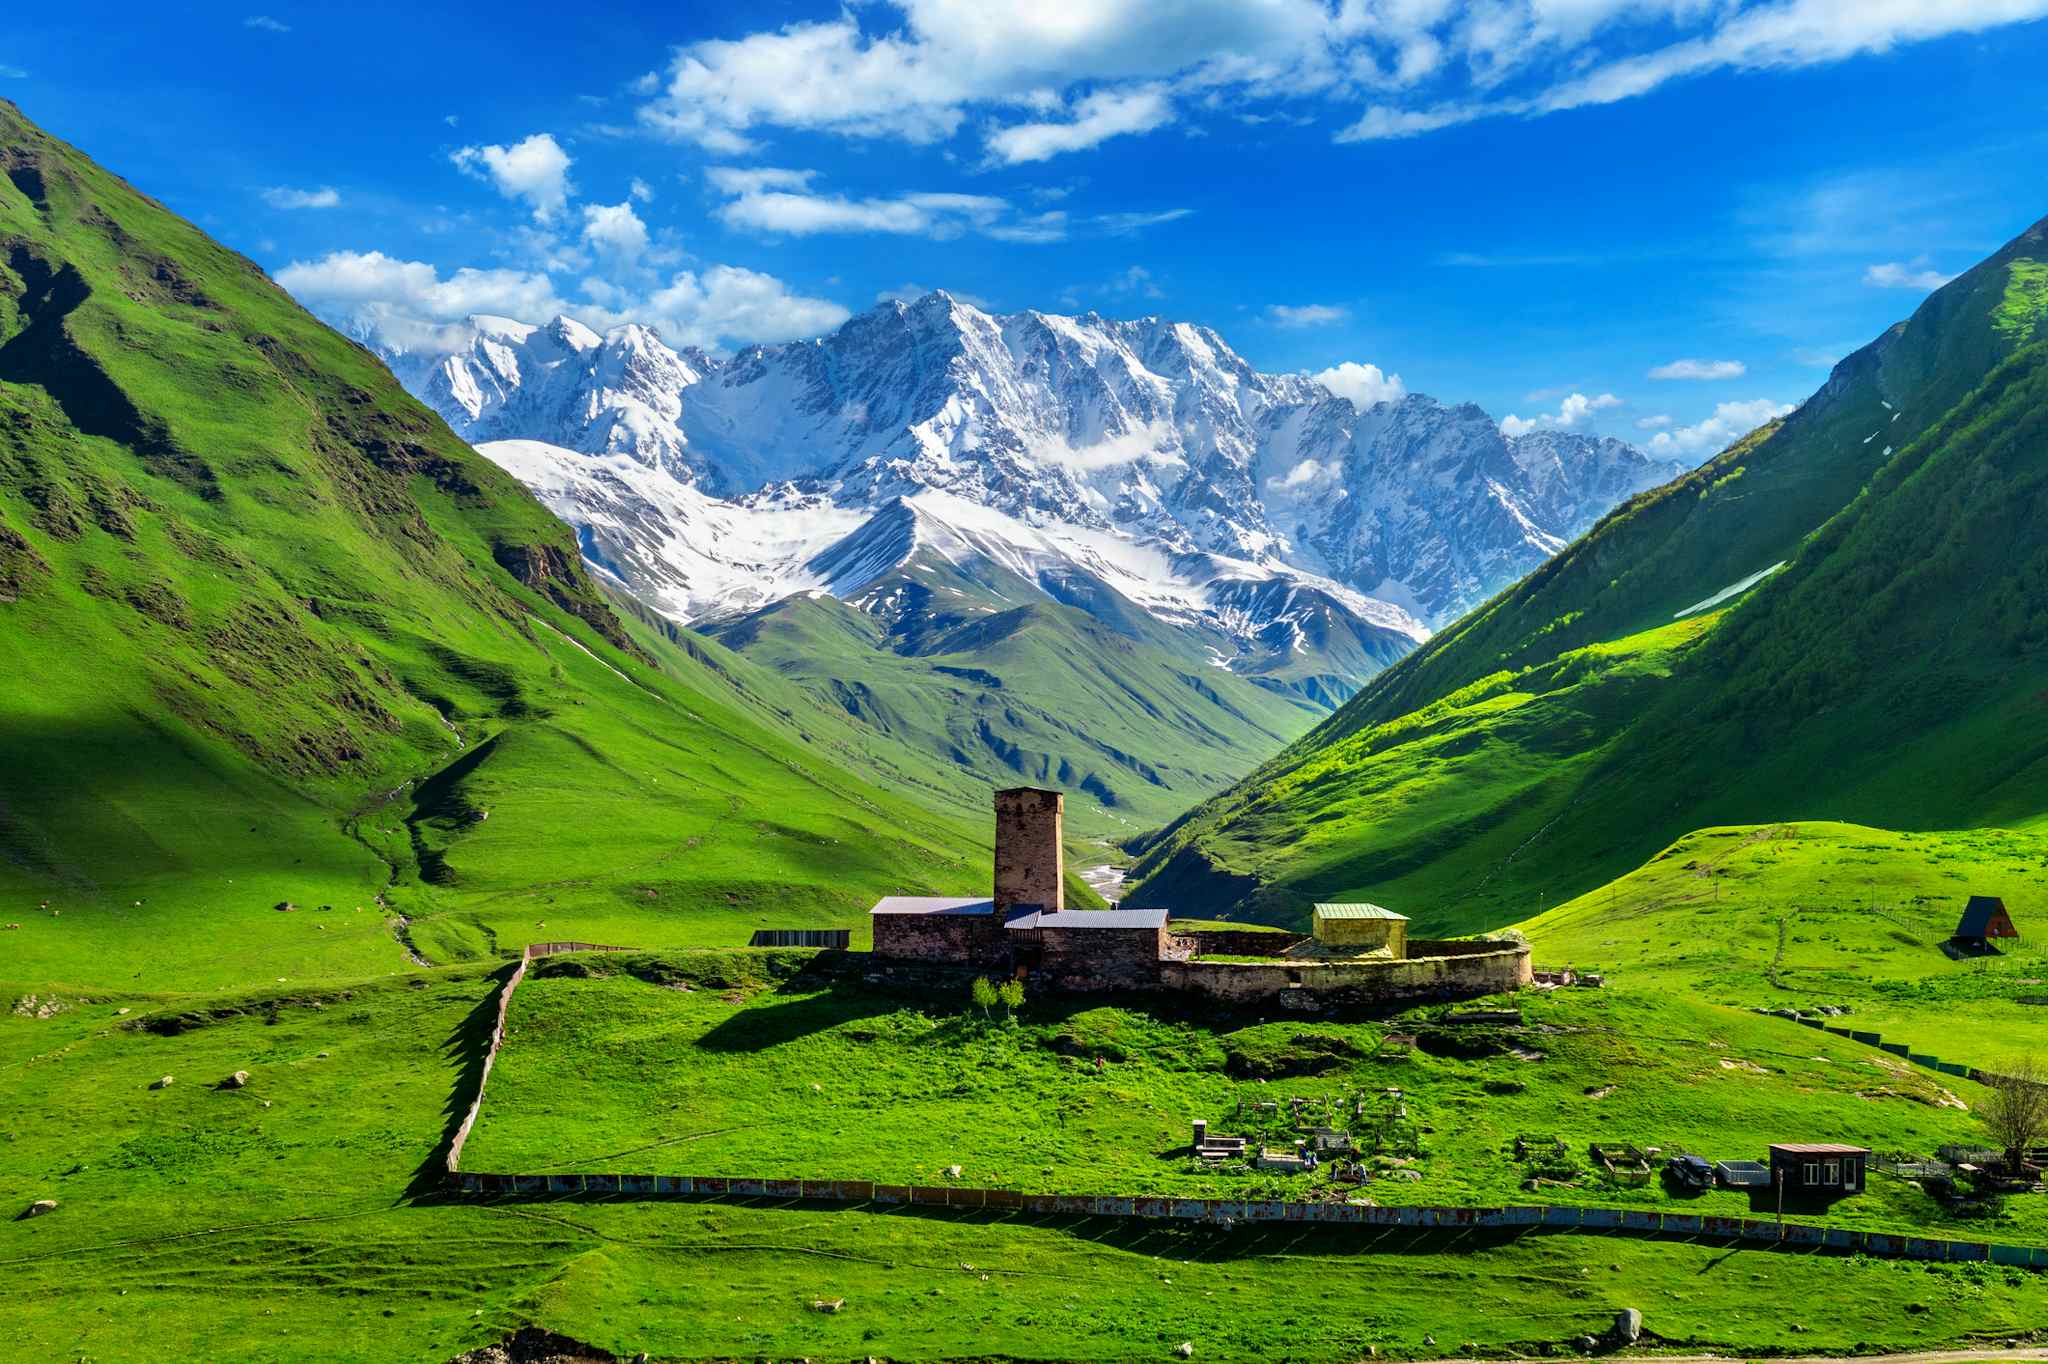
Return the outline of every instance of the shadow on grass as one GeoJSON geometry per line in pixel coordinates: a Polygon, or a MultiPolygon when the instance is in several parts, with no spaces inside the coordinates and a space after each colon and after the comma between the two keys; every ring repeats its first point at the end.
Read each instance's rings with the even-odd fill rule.
{"type": "Polygon", "coordinates": [[[518,964],[509,963],[488,977],[495,985],[464,1017],[444,1042],[443,1055],[456,1064],[456,1079],[444,1108],[444,1127],[440,1138],[425,1160],[415,1169],[407,1187],[407,1195],[416,1199],[436,1194],[443,1189],[447,1178],[447,1162],[456,1134],[482,1089],[486,1057],[496,1022],[499,999],[518,964]]]}
{"type": "MultiPolygon", "coordinates": [[[[814,965],[781,982],[740,1012],[706,1032],[695,1045],[712,1052],[757,1052],[819,1033],[844,1023],[914,1008],[941,1021],[923,1040],[947,1044],[965,1041],[1006,1026],[1004,1018],[984,1019],[969,1003],[969,987],[980,972],[936,969],[880,984],[856,974],[861,954],[819,952],[814,965]]],[[[1218,1033],[1282,1019],[1300,1024],[1381,1022],[1414,1006],[1412,1001],[1371,1008],[1328,1008],[1309,1015],[1292,1009],[1218,1006],[1214,1001],[1166,992],[1107,992],[1054,995],[1029,1001],[1017,1012],[1016,1022],[1033,1028],[1058,1028],[1085,1014],[1114,1009],[1134,1014],[1157,1024],[1197,1026],[1218,1033]]]]}

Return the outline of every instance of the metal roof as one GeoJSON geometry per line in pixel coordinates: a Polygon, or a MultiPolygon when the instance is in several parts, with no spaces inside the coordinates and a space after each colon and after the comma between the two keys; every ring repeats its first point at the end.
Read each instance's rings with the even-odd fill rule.
{"type": "Polygon", "coordinates": [[[1398,914],[1379,906],[1367,903],[1339,903],[1333,904],[1317,903],[1314,907],[1315,914],[1327,919],[1366,919],[1407,921],[1407,916],[1398,914]]]}
{"type": "Polygon", "coordinates": [[[1851,1145],[1831,1143],[1775,1143],[1770,1145],[1770,1151],[1796,1155],[1870,1155],[1869,1149],[1851,1145]]]}
{"type": "Polygon", "coordinates": [[[1168,920],[1168,912],[1164,909],[1116,909],[1099,911],[1067,911],[1053,912],[1035,911],[1009,920],[1005,926],[1011,929],[1115,929],[1138,930],[1163,928],[1168,920]]]}
{"type": "Polygon", "coordinates": [[[995,902],[989,897],[888,896],[878,901],[871,910],[872,915],[993,915],[995,902]]]}
{"type": "Polygon", "coordinates": [[[1954,936],[1960,938],[1975,938],[1988,936],[1995,918],[2006,914],[2002,898],[1972,895],[1966,906],[1954,936]]]}

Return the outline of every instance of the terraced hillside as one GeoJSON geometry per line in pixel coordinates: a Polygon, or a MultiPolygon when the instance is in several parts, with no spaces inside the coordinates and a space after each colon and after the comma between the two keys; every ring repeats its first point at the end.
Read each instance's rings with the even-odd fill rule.
{"type": "Polygon", "coordinates": [[[1694,474],[1625,505],[1551,563],[1377,679],[1332,718],[1236,787],[1192,811],[1147,846],[1135,896],[1189,910],[1295,921],[1312,899],[1371,899],[1399,905],[1430,931],[1507,923],[1606,883],[1694,828],[1788,819],[1838,819],[1903,830],[2029,823],[2048,814],[2048,731],[2039,722],[2048,666],[2048,320],[2036,282],[2048,245],[2045,223],[1930,297],[1912,318],[1847,360],[1799,412],[1744,439],[1694,474]]]}

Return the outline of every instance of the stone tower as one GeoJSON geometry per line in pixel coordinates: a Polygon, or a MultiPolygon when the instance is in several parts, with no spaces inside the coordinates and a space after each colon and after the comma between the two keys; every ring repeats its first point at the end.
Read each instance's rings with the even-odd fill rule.
{"type": "Polygon", "coordinates": [[[1057,791],[1026,787],[1000,790],[995,793],[996,829],[994,867],[994,903],[999,920],[1033,909],[1055,912],[1063,910],[1063,794],[1057,791]]]}

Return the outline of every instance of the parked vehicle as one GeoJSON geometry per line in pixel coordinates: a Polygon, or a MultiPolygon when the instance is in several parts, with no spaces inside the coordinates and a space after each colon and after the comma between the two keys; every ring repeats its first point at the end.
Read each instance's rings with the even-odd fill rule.
{"type": "Polygon", "coordinates": [[[1703,1158],[1695,1155],[1678,1155],[1671,1158],[1664,1168],[1666,1181],[1679,1190],[1697,1192],[1711,1188],[1716,1180],[1713,1166],[1703,1158]]]}

